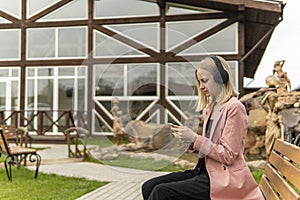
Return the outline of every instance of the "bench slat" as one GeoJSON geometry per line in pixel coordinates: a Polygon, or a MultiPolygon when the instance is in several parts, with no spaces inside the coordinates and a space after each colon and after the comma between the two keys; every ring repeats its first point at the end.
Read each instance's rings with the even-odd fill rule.
{"type": "Polygon", "coordinates": [[[280,195],[283,199],[298,199],[299,197],[299,196],[295,191],[285,180],[277,171],[277,170],[273,168],[270,164],[267,164],[264,173],[268,178],[274,187],[274,188],[280,195]]]}
{"type": "Polygon", "coordinates": [[[267,179],[265,175],[263,175],[261,179],[260,184],[259,186],[262,191],[263,191],[265,199],[280,200],[279,196],[278,195],[274,190],[267,179]]]}
{"type": "Polygon", "coordinates": [[[277,154],[273,152],[272,153],[270,156],[269,161],[282,175],[283,176],[288,180],[298,189],[300,189],[300,169],[287,160],[289,158],[286,158],[286,159],[277,154]]]}
{"type": "Polygon", "coordinates": [[[282,141],[277,139],[274,145],[274,147],[273,149],[279,152],[291,160],[299,165],[300,165],[300,147],[293,145],[287,142],[282,141]]]}

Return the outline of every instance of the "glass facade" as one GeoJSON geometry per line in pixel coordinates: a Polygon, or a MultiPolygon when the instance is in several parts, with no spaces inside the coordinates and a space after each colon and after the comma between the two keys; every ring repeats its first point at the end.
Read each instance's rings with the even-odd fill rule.
{"type": "Polygon", "coordinates": [[[0,30],[0,60],[19,60],[20,58],[20,30],[16,29],[9,29],[7,30],[0,30]]]}
{"type": "Polygon", "coordinates": [[[96,19],[101,18],[113,18],[141,16],[158,16],[159,14],[159,8],[156,3],[150,1],[130,0],[103,0],[99,1],[95,1],[94,10],[94,16],[96,19]]]}
{"type": "MultiPolygon", "coordinates": [[[[51,118],[57,120],[60,111],[72,110],[75,112],[79,111],[83,111],[87,109],[86,105],[86,92],[87,88],[86,77],[86,66],[62,66],[58,67],[27,67],[27,81],[25,110],[30,111],[35,111],[39,110],[44,111],[51,111],[51,118]],[[80,75],[77,71],[83,71],[80,75]]],[[[37,129],[37,122],[35,121],[33,126],[37,129]]],[[[26,114],[30,115],[34,114],[34,112],[27,112],[26,114]]],[[[26,116],[30,119],[32,116],[26,116]]]]}
{"type": "MultiPolygon", "coordinates": [[[[51,116],[55,121],[59,116],[59,111],[70,110],[77,114],[83,112],[88,114],[86,119],[92,134],[112,133],[112,116],[110,112],[113,97],[119,98],[123,123],[139,119],[155,123],[165,123],[170,122],[185,123],[192,119],[197,118],[199,114],[194,111],[196,96],[194,73],[195,67],[204,55],[218,54],[232,56],[236,56],[239,52],[239,23],[237,18],[219,31],[211,31],[228,21],[228,17],[210,17],[207,13],[220,13],[220,11],[177,4],[166,3],[163,16],[160,7],[155,1],[127,0],[103,0],[99,1],[77,0],[62,4],[60,0],[29,0],[25,1],[11,0],[9,4],[0,0],[0,9],[8,15],[0,18],[0,62],[8,63],[0,66],[0,102],[1,110],[18,110],[22,104],[25,110],[30,110],[26,115],[34,114],[38,110],[51,110],[51,116]],[[23,87],[24,103],[19,99],[23,87]],[[26,10],[25,16],[20,12],[26,10]],[[26,16],[26,21],[21,17],[26,16]],[[26,5],[21,4],[26,1],[26,5]]],[[[230,65],[233,72],[235,84],[238,88],[238,64],[237,60],[231,60],[230,65]]],[[[37,128],[37,118],[32,121],[32,127],[37,128]]],[[[52,128],[53,132],[60,131],[52,128]]]]}
{"type": "Polygon", "coordinates": [[[27,32],[28,37],[27,50],[28,53],[27,56],[28,59],[44,59],[67,58],[85,58],[87,54],[87,39],[86,34],[87,36],[87,31],[85,27],[62,27],[58,28],[42,28],[28,29],[27,32]]]}
{"type": "MultiPolygon", "coordinates": [[[[5,68],[0,68],[0,111],[4,111],[5,118],[11,115],[12,111],[19,110],[19,103],[20,83],[19,79],[20,75],[20,71],[18,67],[11,68],[3,67],[5,68]]],[[[6,123],[13,123],[11,120],[13,119],[9,119],[6,123]]]]}

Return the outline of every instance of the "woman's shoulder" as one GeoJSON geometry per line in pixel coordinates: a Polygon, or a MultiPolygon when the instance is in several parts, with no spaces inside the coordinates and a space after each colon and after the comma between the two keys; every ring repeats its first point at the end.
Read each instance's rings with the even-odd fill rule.
{"type": "Polygon", "coordinates": [[[232,97],[225,103],[224,104],[225,106],[229,108],[240,108],[245,109],[245,107],[240,100],[236,97],[232,97]]]}

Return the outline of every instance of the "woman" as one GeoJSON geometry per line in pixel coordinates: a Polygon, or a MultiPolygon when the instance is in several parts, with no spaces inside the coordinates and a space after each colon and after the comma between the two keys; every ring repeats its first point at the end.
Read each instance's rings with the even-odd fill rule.
{"type": "Polygon", "coordinates": [[[247,131],[247,116],[246,111],[243,105],[237,98],[238,94],[234,88],[232,81],[232,76],[228,64],[222,57],[216,56],[208,57],[201,61],[195,73],[199,99],[197,109],[202,111],[204,122],[202,135],[198,135],[186,126],[173,126],[172,129],[175,136],[187,141],[191,141],[193,150],[198,152],[199,158],[196,167],[192,170],[187,170],[183,172],[176,172],[151,179],[145,182],[142,187],[142,192],[144,200],[177,200],[196,200],[209,199],[232,200],[251,199],[255,200],[264,199],[243,157],[245,138],[247,131]]]}

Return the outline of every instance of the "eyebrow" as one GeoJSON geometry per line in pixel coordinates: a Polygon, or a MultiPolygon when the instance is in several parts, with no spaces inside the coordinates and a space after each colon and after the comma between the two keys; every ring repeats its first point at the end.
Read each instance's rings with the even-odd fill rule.
{"type": "Polygon", "coordinates": [[[207,77],[203,77],[199,80],[203,81],[207,81],[209,79],[207,77]]]}

